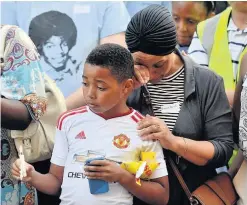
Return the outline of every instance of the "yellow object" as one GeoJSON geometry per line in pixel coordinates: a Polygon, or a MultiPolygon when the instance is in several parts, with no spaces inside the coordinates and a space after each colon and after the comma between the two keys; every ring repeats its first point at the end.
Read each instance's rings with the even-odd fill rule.
{"type": "Polygon", "coordinates": [[[233,153],[228,163],[229,167],[233,164],[232,163],[236,157],[238,153],[238,151],[239,150],[235,149],[234,148],[233,153]]]}
{"type": "Polygon", "coordinates": [[[141,161],[145,161],[154,160],[156,159],[156,153],[154,152],[141,152],[141,161]]]}
{"type": "Polygon", "coordinates": [[[142,162],[141,161],[137,162],[132,161],[128,162],[123,162],[120,166],[124,169],[128,171],[132,174],[136,174],[136,173],[141,165],[142,162]]]}
{"type": "MultiPolygon", "coordinates": [[[[159,163],[156,162],[156,159],[155,161],[151,161],[147,162],[147,163],[143,172],[144,173],[142,173],[140,178],[143,179],[148,179],[156,168],[159,166],[159,163]]],[[[136,174],[140,167],[144,161],[140,161],[138,162],[123,162],[120,166],[124,169],[128,171],[133,174],[136,174]]]]}
{"type": "Polygon", "coordinates": [[[137,161],[123,162],[120,166],[124,169],[135,175],[136,175],[136,182],[139,186],[140,184],[140,178],[143,179],[147,179],[151,176],[154,171],[159,165],[159,164],[156,160],[156,153],[154,152],[141,152],[141,161],[137,161]]]}
{"type": "MultiPolygon", "coordinates": [[[[198,36],[204,47],[208,47],[204,45],[212,43],[211,53],[208,53],[209,63],[209,68],[214,71],[224,79],[224,84],[226,89],[234,89],[236,85],[236,82],[234,82],[235,77],[233,71],[233,67],[231,55],[229,50],[228,41],[228,34],[227,30],[229,18],[232,10],[231,6],[224,11],[220,15],[218,19],[216,16],[211,19],[202,22],[198,24],[197,29],[198,36]],[[212,34],[214,37],[213,43],[205,40],[204,35],[207,31],[205,27],[209,28],[208,23],[212,29],[212,34]],[[215,29],[215,32],[213,32],[213,29],[215,29]]],[[[244,54],[247,53],[247,46],[240,56],[239,63],[244,54]]],[[[238,66],[237,77],[237,81],[239,76],[239,68],[238,66]]]]}
{"type": "Polygon", "coordinates": [[[141,176],[141,179],[147,179],[151,176],[154,171],[159,165],[156,160],[151,161],[147,162],[147,163],[145,167],[144,171],[141,176]]]}
{"type": "Polygon", "coordinates": [[[136,184],[140,186],[141,186],[141,183],[140,178],[136,178],[136,184]]]}

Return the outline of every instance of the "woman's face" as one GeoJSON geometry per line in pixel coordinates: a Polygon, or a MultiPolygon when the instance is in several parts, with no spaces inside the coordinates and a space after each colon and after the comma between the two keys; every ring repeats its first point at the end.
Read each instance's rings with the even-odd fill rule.
{"type": "Polygon", "coordinates": [[[55,68],[59,68],[65,65],[66,61],[67,61],[69,49],[67,43],[62,37],[58,36],[53,36],[47,40],[43,45],[43,53],[46,60],[51,66],[55,68]]]}
{"type": "Polygon", "coordinates": [[[207,18],[207,11],[203,4],[204,3],[194,2],[172,2],[172,13],[176,26],[178,43],[182,46],[189,46],[192,40],[194,32],[195,32],[197,24],[207,18]]]}
{"type": "Polygon", "coordinates": [[[144,67],[148,69],[150,77],[150,80],[148,80],[152,83],[156,83],[160,81],[163,78],[170,75],[171,73],[172,67],[174,60],[174,53],[164,56],[158,56],[146,54],[142,52],[136,52],[132,54],[134,59],[135,65],[139,65],[144,67]]]}

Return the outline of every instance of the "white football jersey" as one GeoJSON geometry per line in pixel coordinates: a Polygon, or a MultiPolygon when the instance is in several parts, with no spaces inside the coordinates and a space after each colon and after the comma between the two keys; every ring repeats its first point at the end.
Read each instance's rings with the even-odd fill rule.
{"type": "Polygon", "coordinates": [[[107,120],[92,112],[89,107],[85,106],[62,114],[58,122],[54,148],[51,161],[54,164],[60,166],[64,166],[64,173],[62,187],[62,192],[60,197],[61,201],[61,205],[80,205],[84,204],[93,205],[128,205],[133,204],[133,197],[129,192],[118,183],[109,183],[109,192],[95,195],[90,193],[88,180],[84,174],[84,164],[87,159],[101,156],[113,160],[120,162],[127,161],[140,161],[140,151],[155,151],[157,160],[160,164],[151,176],[151,179],[162,177],[168,175],[163,153],[162,148],[159,142],[147,141],[142,141],[137,132],[137,123],[144,117],[139,113],[132,109],[128,114],[110,119],[107,120]]]}

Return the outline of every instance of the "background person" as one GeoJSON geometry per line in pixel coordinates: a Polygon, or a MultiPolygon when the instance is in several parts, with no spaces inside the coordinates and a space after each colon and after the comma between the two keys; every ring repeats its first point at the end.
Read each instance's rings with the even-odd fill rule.
{"type": "MultiPolygon", "coordinates": [[[[7,31],[7,35],[5,39],[1,39],[1,44],[5,44],[4,53],[4,64],[1,63],[1,204],[8,205],[18,205],[27,203],[31,205],[37,205],[35,189],[28,183],[20,183],[11,177],[11,163],[18,157],[18,153],[14,141],[11,137],[10,130],[24,130],[28,127],[32,120],[31,116],[35,116],[36,120],[40,118],[45,113],[47,102],[45,91],[43,75],[39,62],[39,56],[33,43],[26,33],[16,26],[11,26],[7,31]],[[30,109],[27,108],[28,105],[30,109]]],[[[0,32],[3,32],[2,25],[0,32]]]]}
{"type": "MultiPolygon", "coordinates": [[[[207,66],[222,77],[223,77],[225,89],[228,99],[230,105],[233,106],[233,101],[235,89],[238,80],[239,66],[239,60],[240,62],[242,57],[247,51],[247,46],[246,48],[247,40],[247,2],[239,1],[240,2],[234,1],[229,3],[231,7],[227,8],[226,10],[214,17],[198,24],[197,29],[195,33],[191,44],[189,48],[188,53],[193,60],[198,63],[202,65],[207,66]]],[[[231,165],[233,158],[236,156],[237,152],[235,149],[233,156],[229,162],[229,165],[231,165]]]]}
{"type": "Polygon", "coordinates": [[[247,199],[246,195],[247,189],[247,143],[246,145],[247,139],[247,125],[246,127],[247,113],[246,107],[247,99],[247,80],[246,82],[247,76],[247,54],[245,54],[242,59],[240,66],[240,75],[238,83],[236,89],[234,97],[233,112],[234,126],[234,137],[235,141],[238,145],[239,149],[238,153],[231,166],[230,167],[229,172],[233,178],[234,185],[239,197],[238,205],[243,205],[247,204],[247,199]]]}
{"type": "Polygon", "coordinates": [[[191,58],[196,62],[202,65],[207,66],[218,74],[223,77],[226,91],[230,105],[234,104],[233,103],[233,99],[235,88],[237,81],[239,62],[242,55],[247,52],[247,46],[246,48],[247,40],[247,2],[229,2],[231,7],[227,9],[218,15],[199,24],[198,25],[188,52],[191,58]]]}
{"type": "Polygon", "coordinates": [[[149,6],[154,4],[159,5],[165,6],[171,13],[172,6],[172,2],[170,1],[124,1],[124,2],[129,13],[130,17],[133,17],[136,13],[149,6]]]}
{"type": "MultiPolygon", "coordinates": [[[[39,38],[39,40],[57,30],[54,27],[57,24],[59,32],[52,40],[52,44],[60,44],[61,46],[61,53],[54,56],[55,52],[54,50],[52,59],[49,59],[50,64],[43,60],[41,65],[45,71],[49,70],[49,74],[51,78],[57,79],[57,71],[54,69],[50,69],[51,62],[54,67],[59,67],[64,64],[69,55],[71,59],[68,63],[73,67],[73,71],[79,65],[83,65],[87,56],[91,50],[99,44],[108,43],[117,43],[121,45],[126,46],[124,38],[124,32],[129,21],[129,15],[127,9],[122,1],[114,2],[94,2],[90,1],[86,2],[62,2],[54,1],[44,2],[40,1],[36,2],[19,2],[11,1],[9,2],[1,2],[1,22],[4,24],[8,24],[17,25],[26,32],[31,32],[35,37],[34,41],[39,38]],[[70,45],[66,46],[64,42],[61,44],[61,39],[56,37],[66,37],[70,36],[70,45]],[[53,29],[47,26],[49,22],[53,24],[53,29]],[[68,51],[71,46],[71,49],[68,53],[68,51]],[[61,18],[60,22],[57,21],[61,18]],[[40,30],[42,28],[45,30],[40,30]]],[[[66,73],[66,76],[62,77],[58,86],[66,98],[78,89],[81,85],[82,66],[79,66],[79,70],[71,78],[71,74],[66,73]]],[[[54,46],[50,44],[49,47],[54,46]]]]}
{"type": "Polygon", "coordinates": [[[178,49],[181,51],[185,51],[187,54],[187,51],[191,42],[198,23],[204,20],[213,16],[214,14],[215,3],[212,1],[205,1],[201,2],[197,1],[173,1],[172,4],[172,14],[176,25],[178,42],[178,49]]]}
{"type": "MultiPolygon", "coordinates": [[[[148,7],[140,12],[133,16],[126,30],[126,41],[128,48],[133,56],[135,64],[135,70],[138,81],[147,84],[134,91],[128,100],[128,105],[136,109],[144,115],[150,114],[139,122],[138,130],[140,135],[143,140],[159,140],[164,149],[165,155],[170,155],[179,168],[181,173],[191,192],[193,191],[207,180],[216,175],[216,168],[226,165],[232,154],[233,146],[231,112],[224,89],[222,78],[211,71],[195,63],[187,56],[182,56],[176,48],[176,30],[174,22],[171,15],[165,7],[154,5],[148,7]]],[[[188,205],[190,203],[169,164],[168,166],[170,193],[168,205],[188,205]]],[[[137,201],[136,204],[141,203],[137,201]]]]}

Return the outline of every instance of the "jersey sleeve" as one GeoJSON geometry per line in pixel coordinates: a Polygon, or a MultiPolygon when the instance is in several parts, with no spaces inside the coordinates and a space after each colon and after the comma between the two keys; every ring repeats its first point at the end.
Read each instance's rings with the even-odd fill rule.
{"type": "Polygon", "coordinates": [[[62,130],[56,129],[55,142],[55,143],[52,155],[51,162],[52,163],[59,166],[65,166],[66,161],[68,153],[68,143],[66,134],[64,130],[62,130]]]}
{"type": "Polygon", "coordinates": [[[164,159],[163,149],[158,141],[152,142],[154,141],[143,141],[142,150],[144,152],[155,152],[156,154],[156,159],[159,164],[160,162],[160,164],[153,173],[150,177],[150,179],[154,179],[169,175],[168,174],[168,173],[165,160],[164,159]]]}

